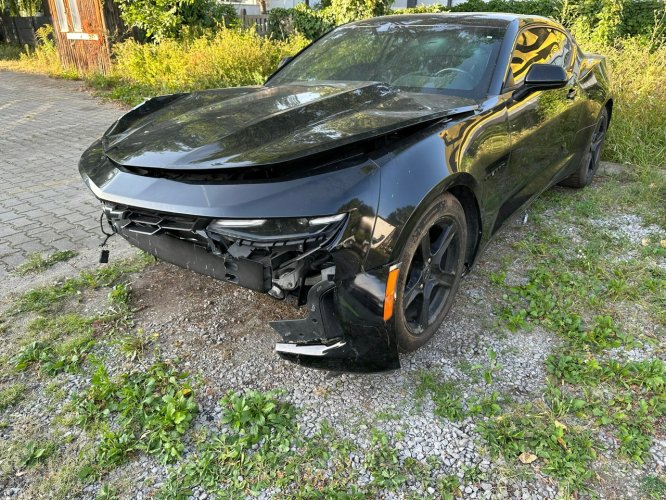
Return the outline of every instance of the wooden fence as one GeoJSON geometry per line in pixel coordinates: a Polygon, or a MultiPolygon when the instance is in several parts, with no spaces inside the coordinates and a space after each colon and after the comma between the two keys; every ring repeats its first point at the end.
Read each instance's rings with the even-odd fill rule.
{"type": "Polygon", "coordinates": [[[35,31],[46,24],[53,24],[49,15],[43,15],[35,17],[24,17],[6,16],[2,15],[0,18],[0,41],[17,44],[34,46],[35,42],[35,31]]]}
{"type": "Polygon", "coordinates": [[[255,26],[258,34],[262,36],[268,36],[270,32],[267,14],[253,15],[248,15],[244,13],[244,8],[240,15],[244,28],[249,28],[255,26]]]}

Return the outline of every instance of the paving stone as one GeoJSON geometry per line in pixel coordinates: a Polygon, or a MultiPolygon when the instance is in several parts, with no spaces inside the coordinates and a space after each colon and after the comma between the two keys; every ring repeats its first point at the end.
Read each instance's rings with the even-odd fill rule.
{"type": "Polygon", "coordinates": [[[28,253],[35,251],[50,253],[57,250],[90,248],[98,246],[100,241],[98,219],[100,211],[99,204],[81,181],[78,171],[78,160],[82,152],[93,142],[122,114],[123,110],[113,104],[103,103],[80,90],[80,83],[33,75],[0,71],[0,152],[0,278],[23,261],[28,253]]]}

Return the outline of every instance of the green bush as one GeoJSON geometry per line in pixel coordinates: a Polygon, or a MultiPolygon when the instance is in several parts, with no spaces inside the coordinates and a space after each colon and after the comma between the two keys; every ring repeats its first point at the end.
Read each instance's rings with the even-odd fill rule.
{"type": "Polygon", "coordinates": [[[559,20],[568,27],[591,35],[596,42],[611,43],[618,39],[637,36],[652,36],[656,29],[658,35],[663,35],[663,25],[659,22],[664,15],[664,2],[659,0],[491,0],[487,2],[480,0],[469,0],[450,8],[442,4],[422,5],[412,8],[394,10],[396,14],[424,13],[429,12],[510,12],[519,14],[538,15],[554,18],[559,20]]]}
{"type": "Polygon", "coordinates": [[[323,8],[311,8],[303,3],[297,4],[294,8],[288,9],[277,8],[269,11],[269,26],[272,36],[279,38],[284,38],[289,30],[302,35],[309,40],[316,39],[336,26],[357,20],[389,14],[392,0],[332,0],[331,4],[323,8]]]}
{"type": "MultiPolygon", "coordinates": [[[[618,40],[611,46],[594,40],[594,35],[577,32],[576,36],[583,49],[605,55],[608,63],[611,76],[611,89],[614,99],[613,114],[604,156],[608,159],[641,167],[634,174],[649,176],[654,167],[666,169],[666,44],[650,41],[640,38],[626,38],[618,40]]],[[[666,196],[663,176],[649,181],[666,196]]]]}
{"type": "Polygon", "coordinates": [[[230,5],[222,5],[213,0],[116,0],[119,6],[122,19],[126,26],[142,30],[151,39],[158,42],[169,38],[180,36],[182,31],[199,33],[203,29],[215,28],[219,26],[234,26],[239,22],[234,8],[230,5]]]}
{"type": "Polygon", "coordinates": [[[559,6],[563,3],[558,0],[491,0],[487,3],[482,0],[468,0],[468,1],[457,5],[450,10],[453,12],[469,12],[473,11],[490,12],[510,12],[520,14],[524,14],[539,15],[551,17],[556,17],[559,11],[559,6]]]}
{"type": "Polygon", "coordinates": [[[281,8],[272,8],[268,13],[268,25],[269,31],[272,37],[281,40],[287,38],[291,32],[291,16],[292,18],[291,9],[281,8]]]}
{"type": "Polygon", "coordinates": [[[436,3],[428,5],[422,4],[416,6],[416,7],[396,9],[391,12],[394,14],[411,14],[432,13],[436,13],[449,12],[450,8],[445,5],[436,3]]]}
{"type": "Polygon", "coordinates": [[[330,10],[338,25],[357,20],[385,15],[389,13],[392,0],[332,0],[331,6],[324,10],[330,10]]]}
{"type": "Polygon", "coordinates": [[[159,44],[141,44],[131,40],[116,45],[113,50],[116,58],[115,71],[116,75],[131,83],[140,85],[153,93],[165,93],[210,88],[261,84],[275,69],[282,58],[297,52],[308,43],[303,37],[294,36],[284,41],[278,41],[258,36],[254,30],[223,29],[212,36],[179,41],[168,39],[159,44]]]}
{"type": "Polygon", "coordinates": [[[588,35],[597,42],[610,44],[622,38],[639,36],[643,37],[663,34],[663,25],[660,21],[664,15],[664,2],[657,0],[568,0],[563,2],[559,18],[566,26],[574,30],[588,35]]]}
{"type": "Polygon", "coordinates": [[[0,14],[6,12],[11,16],[19,16],[24,15],[33,16],[43,11],[43,7],[42,0],[0,0],[0,14]]]}
{"type": "Polygon", "coordinates": [[[320,10],[312,9],[302,3],[290,10],[292,16],[293,28],[296,33],[300,34],[310,40],[314,40],[335,27],[337,23],[335,18],[330,8],[325,8],[320,10]]]}

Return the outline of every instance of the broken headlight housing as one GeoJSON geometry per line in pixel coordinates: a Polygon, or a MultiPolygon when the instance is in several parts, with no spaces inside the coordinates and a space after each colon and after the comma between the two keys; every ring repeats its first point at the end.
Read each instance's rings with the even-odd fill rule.
{"type": "Polygon", "coordinates": [[[207,231],[224,236],[230,239],[253,242],[271,242],[289,240],[310,240],[325,236],[330,236],[342,226],[347,218],[347,214],[343,213],[329,216],[286,218],[247,219],[215,219],[207,226],[207,231]]]}

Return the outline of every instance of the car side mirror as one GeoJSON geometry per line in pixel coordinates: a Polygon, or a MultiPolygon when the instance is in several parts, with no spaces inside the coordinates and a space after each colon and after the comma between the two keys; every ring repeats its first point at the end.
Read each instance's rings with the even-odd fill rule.
{"type": "Polygon", "coordinates": [[[277,69],[281,69],[282,67],[288,63],[293,59],[294,59],[294,56],[285,56],[279,63],[277,69]]]}
{"type": "Polygon", "coordinates": [[[562,88],[567,84],[568,80],[566,72],[561,66],[553,64],[533,64],[529,69],[525,78],[523,85],[514,92],[513,97],[516,101],[525,97],[532,92],[539,90],[545,90],[562,88]]]}

